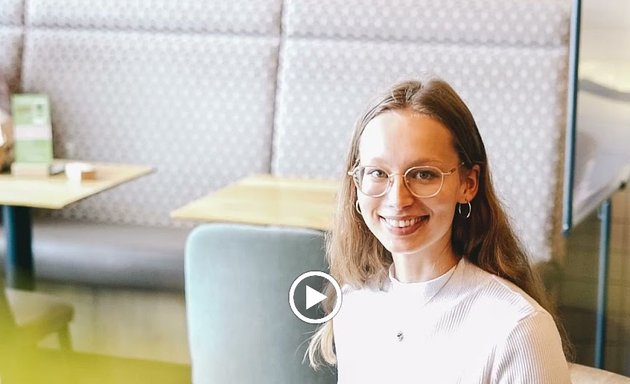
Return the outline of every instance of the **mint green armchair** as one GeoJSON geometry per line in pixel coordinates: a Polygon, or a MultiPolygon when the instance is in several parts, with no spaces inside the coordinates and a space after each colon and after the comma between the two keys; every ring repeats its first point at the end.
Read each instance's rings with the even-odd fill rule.
{"type": "Polygon", "coordinates": [[[326,271],[323,233],[312,230],[223,224],[208,224],[196,228],[187,239],[185,266],[185,282],[188,328],[192,366],[193,383],[275,383],[333,383],[337,381],[332,370],[314,371],[302,361],[308,338],[316,327],[300,321],[291,311],[288,302],[288,293],[293,280],[305,271],[314,270],[326,271]]]}

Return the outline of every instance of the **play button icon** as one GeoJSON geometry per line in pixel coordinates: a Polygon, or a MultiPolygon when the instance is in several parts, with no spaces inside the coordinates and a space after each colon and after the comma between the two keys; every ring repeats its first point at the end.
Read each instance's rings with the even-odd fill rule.
{"type": "Polygon", "coordinates": [[[327,296],[320,293],[309,286],[306,286],[306,308],[307,310],[318,304],[327,298],[327,296]]]}
{"type": "Polygon", "coordinates": [[[341,289],[338,283],[329,275],[320,271],[311,271],[301,274],[292,284],[289,293],[289,304],[294,314],[303,321],[312,324],[318,324],[323,323],[333,318],[337,313],[341,306],[341,289]],[[323,293],[326,283],[330,283],[335,291],[335,296],[330,298],[335,300],[332,311],[327,315],[320,304],[329,298],[323,293]]]}

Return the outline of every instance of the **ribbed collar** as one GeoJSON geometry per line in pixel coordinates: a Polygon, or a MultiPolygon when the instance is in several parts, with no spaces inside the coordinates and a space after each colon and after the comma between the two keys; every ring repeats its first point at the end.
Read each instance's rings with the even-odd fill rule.
{"type": "Polygon", "coordinates": [[[456,265],[440,276],[428,281],[412,283],[405,283],[401,282],[394,277],[394,265],[393,262],[389,269],[389,280],[390,284],[389,291],[395,295],[412,296],[424,303],[428,302],[430,300],[445,286],[457,269],[463,262],[464,258],[462,258],[456,265]]]}

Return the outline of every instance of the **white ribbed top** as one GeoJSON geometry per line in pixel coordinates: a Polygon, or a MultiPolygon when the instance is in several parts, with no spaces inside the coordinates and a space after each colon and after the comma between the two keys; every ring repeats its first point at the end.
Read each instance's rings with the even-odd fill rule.
{"type": "Polygon", "coordinates": [[[365,288],[357,290],[345,285],[342,308],[333,321],[335,344],[338,362],[338,384],[374,383],[570,383],[567,363],[563,354],[559,333],[552,318],[541,306],[514,284],[482,270],[463,258],[453,269],[438,278],[422,283],[405,284],[396,280],[390,272],[390,284],[382,291],[365,288]]]}

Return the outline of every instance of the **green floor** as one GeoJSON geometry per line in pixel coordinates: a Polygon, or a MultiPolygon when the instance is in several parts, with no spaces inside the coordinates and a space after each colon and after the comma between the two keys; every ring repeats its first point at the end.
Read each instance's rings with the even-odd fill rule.
{"type": "Polygon", "coordinates": [[[186,365],[134,359],[118,358],[110,356],[44,349],[29,349],[20,351],[15,348],[7,349],[5,344],[0,352],[0,380],[2,384],[18,383],[31,384],[62,384],[144,383],[161,384],[179,384],[191,382],[190,371],[190,366],[186,365]]]}

